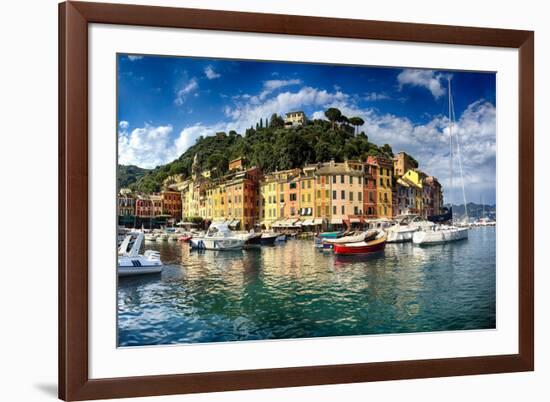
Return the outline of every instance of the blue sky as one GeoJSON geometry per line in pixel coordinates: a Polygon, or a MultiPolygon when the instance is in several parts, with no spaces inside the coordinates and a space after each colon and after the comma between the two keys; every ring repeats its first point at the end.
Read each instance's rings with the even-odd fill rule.
{"type": "MultiPolygon", "coordinates": [[[[118,57],[118,73],[119,162],[149,168],[169,162],[179,156],[201,135],[211,135],[218,131],[235,130],[241,134],[260,119],[294,110],[302,110],[311,118],[323,118],[323,111],[330,107],[339,107],[347,117],[360,116],[367,122],[362,128],[373,143],[392,145],[394,152],[405,151],[415,156],[422,170],[439,178],[445,186],[449,181],[449,154],[447,77],[451,78],[456,121],[453,131],[459,135],[468,200],[478,202],[482,197],[485,203],[495,202],[496,114],[495,94],[496,76],[492,73],[428,70],[275,62],[245,61],[180,57],[122,55],[118,57]]],[[[451,201],[459,202],[461,194],[456,188],[449,192],[451,201]]],[[[458,163],[455,169],[455,178],[459,171],[458,163]]]]}

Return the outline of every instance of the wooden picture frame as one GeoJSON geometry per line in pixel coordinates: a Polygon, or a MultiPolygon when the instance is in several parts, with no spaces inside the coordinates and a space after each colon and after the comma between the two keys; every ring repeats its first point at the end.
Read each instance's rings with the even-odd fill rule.
{"type": "Polygon", "coordinates": [[[66,400],[130,397],[344,383],[526,371],[534,370],[534,69],[534,32],[528,31],[403,23],[267,14],[144,6],[71,2],[59,4],[59,398],[66,400]],[[301,367],[101,379],[89,379],[88,369],[88,27],[90,23],[234,31],[346,38],[501,47],[519,49],[519,150],[519,226],[522,231],[519,241],[519,354],[507,355],[301,367]]]}

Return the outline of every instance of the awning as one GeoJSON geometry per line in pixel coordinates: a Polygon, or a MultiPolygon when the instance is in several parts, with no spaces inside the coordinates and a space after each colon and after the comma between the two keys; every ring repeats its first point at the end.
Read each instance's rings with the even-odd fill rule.
{"type": "Polygon", "coordinates": [[[359,223],[360,221],[360,219],[358,218],[351,218],[350,221],[352,223],[359,223]]]}
{"type": "Polygon", "coordinates": [[[276,221],[270,226],[275,227],[280,227],[282,225],[282,221],[276,221]]]}
{"type": "Polygon", "coordinates": [[[333,224],[342,224],[343,222],[344,221],[340,218],[332,218],[330,223],[333,224]]]}
{"type": "Polygon", "coordinates": [[[316,225],[322,225],[323,221],[323,219],[321,218],[316,218],[315,220],[314,218],[313,224],[316,225]]]}
{"type": "Polygon", "coordinates": [[[302,222],[303,227],[304,226],[312,226],[314,224],[313,221],[314,220],[309,219],[302,222]]]}

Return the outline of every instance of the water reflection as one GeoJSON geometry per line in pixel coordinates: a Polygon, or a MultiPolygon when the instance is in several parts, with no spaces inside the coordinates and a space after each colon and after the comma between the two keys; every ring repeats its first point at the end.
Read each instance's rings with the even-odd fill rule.
{"type": "Polygon", "coordinates": [[[147,248],[159,250],[166,267],[160,276],[121,279],[119,283],[118,302],[119,345],[139,345],[326,336],[490,328],[495,328],[495,228],[478,228],[471,230],[469,241],[452,244],[420,248],[409,243],[388,245],[385,251],[367,256],[338,256],[315,249],[311,241],[293,240],[275,246],[239,251],[192,251],[188,245],[170,242],[146,244],[147,248]]]}

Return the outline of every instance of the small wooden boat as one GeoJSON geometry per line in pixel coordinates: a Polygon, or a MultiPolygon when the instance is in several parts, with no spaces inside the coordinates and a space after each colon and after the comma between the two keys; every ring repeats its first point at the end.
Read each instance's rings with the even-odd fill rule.
{"type": "Polygon", "coordinates": [[[382,251],[385,249],[387,238],[385,232],[381,232],[374,240],[368,241],[364,241],[352,243],[338,244],[334,244],[334,250],[335,254],[340,255],[346,255],[367,254],[382,251]]]}
{"type": "Polygon", "coordinates": [[[362,242],[367,242],[376,238],[380,231],[376,229],[372,229],[362,232],[356,233],[352,233],[349,235],[345,236],[335,239],[323,239],[323,248],[327,248],[331,249],[336,244],[344,244],[362,242]]]}

